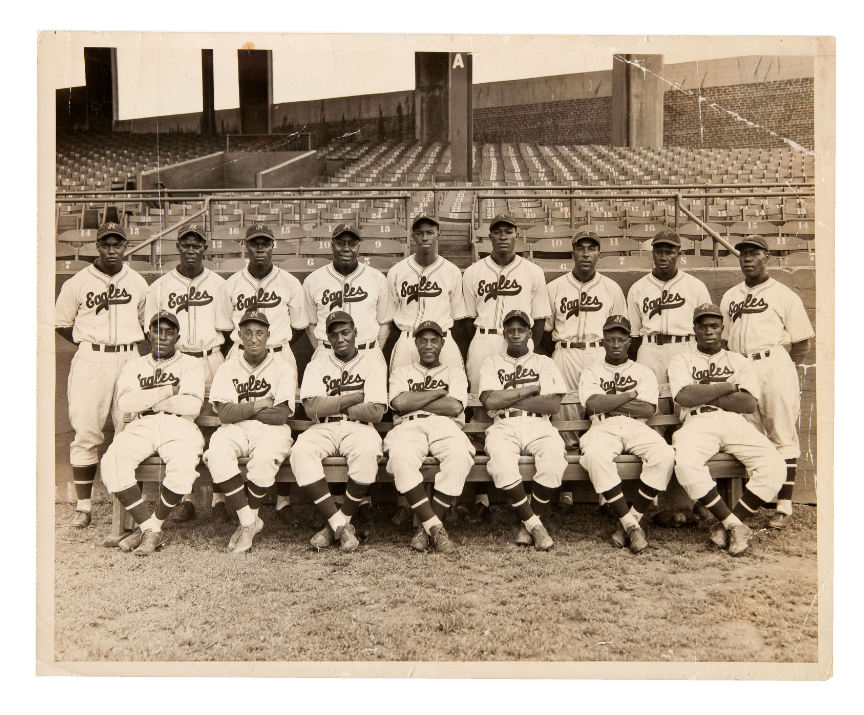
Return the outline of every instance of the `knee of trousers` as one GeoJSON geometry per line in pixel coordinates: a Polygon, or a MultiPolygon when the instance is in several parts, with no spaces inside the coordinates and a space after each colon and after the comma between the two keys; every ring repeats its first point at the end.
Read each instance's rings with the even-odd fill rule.
{"type": "Polygon", "coordinates": [[[559,488],[563,480],[563,476],[567,467],[567,463],[562,442],[560,453],[556,450],[553,454],[535,455],[535,465],[536,473],[534,479],[537,483],[550,488],[559,488]]]}
{"type": "Polygon", "coordinates": [[[661,491],[665,491],[671,479],[675,462],[675,451],[669,444],[657,444],[650,452],[644,462],[640,479],[646,484],[661,491]]]}
{"type": "Polygon", "coordinates": [[[508,455],[497,456],[491,452],[487,467],[487,471],[497,488],[503,488],[514,484],[522,479],[518,466],[518,456],[508,455]]]}
{"type": "Polygon", "coordinates": [[[377,455],[374,453],[368,454],[353,455],[347,458],[348,464],[349,477],[358,484],[371,485],[376,481],[378,469],[377,455]]]}
{"type": "Polygon", "coordinates": [[[591,453],[585,452],[580,456],[580,464],[587,472],[591,483],[596,493],[601,494],[622,483],[613,459],[615,455],[611,454],[607,456],[599,455],[595,452],[591,453]]]}
{"type": "Polygon", "coordinates": [[[400,451],[398,447],[392,446],[389,452],[386,470],[393,475],[396,488],[400,493],[404,493],[422,482],[422,475],[420,469],[422,462],[422,458],[418,460],[415,454],[400,451]]]}
{"type": "Polygon", "coordinates": [[[289,456],[289,463],[298,487],[304,487],[325,478],[325,475],[321,459],[310,450],[303,447],[302,443],[299,440],[294,446],[289,456]]]}
{"type": "Polygon", "coordinates": [[[444,494],[455,497],[461,494],[468,476],[474,465],[474,459],[472,454],[467,451],[449,455],[445,458],[441,458],[440,470],[436,475],[434,481],[434,488],[444,494]]]}
{"type": "Polygon", "coordinates": [[[209,470],[214,483],[221,483],[228,480],[239,472],[239,452],[231,440],[227,438],[220,428],[211,437],[208,449],[204,452],[203,459],[209,470]]]}
{"type": "Polygon", "coordinates": [[[123,457],[122,450],[118,449],[111,445],[103,456],[99,468],[101,480],[109,493],[115,494],[136,484],[135,473],[136,463],[132,460],[123,457]]]}
{"type": "Polygon", "coordinates": [[[678,482],[685,491],[690,499],[695,500],[703,496],[715,486],[715,482],[711,476],[710,471],[706,465],[695,462],[681,461],[676,454],[674,471],[678,482]]]}
{"type": "Polygon", "coordinates": [[[186,494],[190,492],[198,475],[197,469],[198,461],[198,455],[194,453],[188,455],[176,456],[165,462],[165,476],[163,483],[166,489],[179,494],[186,494]]]}
{"type": "Polygon", "coordinates": [[[747,489],[764,501],[772,501],[776,498],[786,479],[786,464],[782,456],[774,450],[766,457],[764,464],[762,464],[750,474],[746,484],[747,489]]]}

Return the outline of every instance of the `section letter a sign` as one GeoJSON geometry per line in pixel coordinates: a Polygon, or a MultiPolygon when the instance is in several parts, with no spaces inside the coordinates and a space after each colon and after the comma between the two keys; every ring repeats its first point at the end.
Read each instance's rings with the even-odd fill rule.
{"type": "Polygon", "coordinates": [[[453,59],[451,69],[464,69],[464,64],[462,56],[462,53],[453,53],[452,55],[453,59]]]}

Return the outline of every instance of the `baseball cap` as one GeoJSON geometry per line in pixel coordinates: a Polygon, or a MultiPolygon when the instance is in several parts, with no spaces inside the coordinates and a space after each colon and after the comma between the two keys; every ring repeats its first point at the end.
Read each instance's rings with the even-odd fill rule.
{"type": "Polygon", "coordinates": [[[151,319],[149,324],[151,327],[154,323],[161,322],[167,322],[173,324],[179,331],[180,327],[179,321],[176,315],[166,310],[159,310],[151,319]]]}
{"type": "Polygon", "coordinates": [[[658,231],[652,240],[651,246],[662,244],[672,245],[681,248],[681,242],[680,238],[676,232],[669,228],[663,228],[658,231]]]}
{"type": "Polygon", "coordinates": [[[275,237],[270,227],[262,223],[255,223],[248,228],[244,240],[247,241],[257,237],[264,237],[275,241],[275,237]]]}
{"type": "Polygon", "coordinates": [[[347,223],[341,223],[335,226],[331,234],[331,238],[334,239],[343,234],[347,233],[353,235],[359,239],[362,238],[357,228],[347,223]]]}
{"type": "Polygon", "coordinates": [[[238,327],[248,322],[257,322],[269,327],[270,323],[266,315],[261,311],[253,308],[246,311],[238,322],[238,327]]]}
{"type": "Polygon", "coordinates": [[[694,311],[694,322],[695,322],[704,316],[714,316],[723,319],[723,314],[721,310],[716,304],[706,303],[696,307],[694,311]]]}
{"type": "Polygon", "coordinates": [[[768,244],[764,237],[757,235],[748,235],[737,242],[734,246],[736,250],[742,246],[749,245],[758,247],[764,250],[768,250],[768,244]]]}
{"type": "Polygon", "coordinates": [[[352,316],[346,312],[342,311],[334,311],[329,313],[325,321],[325,328],[329,329],[330,326],[336,323],[349,323],[353,325],[354,323],[352,316]]]}
{"type": "Polygon", "coordinates": [[[437,219],[427,214],[421,214],[413,219],[411,226],[412,230],[420,223],[424,221],[433,224],[437,227],[441,226],[440,225],[437,219]]]}
{"type": "Polygon", "coordinates": [[[574,236],[572,240],[572,245],[576,245],[579,241],[584,240],[589,240],[595,243],[599,248],[600,244],[599,239],[596,233],[594,231],[583,229],[577,232],[574,236]]]}
{"type": "Polygon", "coordinates": [[[502,325],[508,322],[513,319],[518,319],[522,321],[527,327],[532,327],[532,322],[528,315],[524,311],[518,310],[512,310],[505,315],[502,325]]]}
{"type": "Polygon", "coordinates": [[[182,226],[178,232],[178,240],[189,235],[193,235],[198,237],[205,242],[207,239],[203,225],[199,223],[192,223],[182,226]]]}
{"type": "Polygon", "coordinates": [[[127,240],[127,236],[125,230],[121,225],[115,222],[105,222],[98,228],[96,240],[99,241],[109,236],[116,236],[124,240],[127,240]]]}
{"type": "Polygon", "coordinates": [[[518,226],[515,222],[513,218],[508,214],[499,214],[494,217],[491,221],[489,225],[490,230],[498,224],[502,223],[518,228],[518,226]]]}
{"type": "Polygon", "coordinates": [[[423,331],[430,330],[442,337],[444,337],[444,331],[438,323],[434,321],[428,320],[420,323],[414,331],[414,336],[416,336],[423,331]]]}
{"type": "Polygon", "coordinates": [[[610,315],[606,320],[602,328],[604,332],[615,329],[620,329],[625,330],[629,335],[631,332],[631,324],[627,317],[620,315],[610,315]]]}

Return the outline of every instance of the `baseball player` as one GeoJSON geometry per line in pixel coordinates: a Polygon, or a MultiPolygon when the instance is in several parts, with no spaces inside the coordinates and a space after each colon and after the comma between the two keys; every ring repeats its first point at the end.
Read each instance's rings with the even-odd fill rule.
{"type": "Polygon", "coordinates": [[[317,422],[299,435],[290,456],[290,464],[297,482],[327,521],[325,527],[313,536],[310,543],[313,548],[320,549],[331,546],[337,538],[344,553],[354,551],[359,544],[351,520],[377,475],[377,458],[382,455],[382,440],[372,425],[380,421],[387,407],[387,382],[386,365],[378,352],[370,350],[358,350],[355,344],[358,332],[351,315],[343,311],[334,311],[325,316],[326,338],[333,351],[323,350],[306,368],[302,381],[300,395],[307,415],[317,422]],[[322,458],[339,455],[347,459],[349,473],[343,505],[337,508],[325,478],[322,463],[322,458]]]}
{"type": "MultiPolygon", "coordinates": [[[[539,348],[546,320],[551,313],[544,275],[540,267],[528,260],[516,255],[517,226],[511,216],[498,215],[490,223],[491,254],[468,267],[463,274],[463,290],[468,318],[473,318],[474,328],[466,327],[470,341],[466,365],[471,393],[478,394],[480,387],[481,369],[488,357],[502,355],[508,346],[503,334],[503,318],[515,309],[528,315],[534,321],[529,327],[533,344],[529,344],[529,350],[539,348]]],[[[486,518],[489,510],[488,485],[482,482],[475,484],[475,517],[486,518]]]]}
{"type": "Polygon", "coordinates": [[[525,311],[513,310],[504,317],[503,326],[507,349],[499,355],[489,356],[483,364],[480,379],[480,401],[495,420],[486,432],[486,451],[489,456],[487,468],[495,486],[505,491],[521,524],[515,542],[520,545],[534,544],[535,550],[548,551],[555,544],[539,518],[560,485],[567,465],[563,439],[550,421],[550,415],[558,413],[562,396],[567,392],[561,373],[550,358],[531,352],[529,346],[533,321],[525,311]],[[531,496],[527,497],[518,466],[519,457],[524,450],[533,455],[536,469],[531,496]]]}
{"type": "MultiPolygon", "coordinates": [[[[550,334],[555,346],[552,358],[562,375],[569,391],[578,391],[581,373],[590,365],[601,363],[604,359],[603,338],[603,325],[608,315],[619,315],[627,312],[623,291],[617,283],[596,271],[596,265],[600,255],[600,242],[595,232],[581,229],[572,240],[572,256],[574,264],[572,271],[553,280],[547,286],[552,315],[546,320],[545,331],[550,334]]],[[[566,508],[573,505],[573,482],[565,481],[559,495],[559,505],[566,508]]],[[[561,419],[571,420],[580,418],[578,405],[562,405],[561,419]]],[[[561,432],[568,450],[578,449],[578,438],[575,432],[561,432]]]]}
{"type": "Polygon", "coordinates": [[[121,550],[141,556],[152,554],[166,543],[161,526],[185,493],[189,492],[197,476],[196,468],[204,446],[204,438],[194,421],[200,412],[204,396],[204,370],[201,361],[175,350],[181,325],[178,317],[167,311],[159,311],[150,321],[149,332],[152,353],[129,361],[123,367],[117,382],[117,402],[120,409],[133,415],[133,420],[115,437],[101,461],[101,475],[107,490],[118,498],[139,528],[116,543],[121,550]],[[159,498],[152,514],[135,479],[135,468],[155,451],[165,463],[165,475],[159,490],[159,498]]]}
{"type": "Polygon", "coordinates": [[[474,463],[475,450],[460,426],[464,423],[463,411],[467,402],[467,379],[461,364],[443,364],[440,359],[446,339],[446,330],[435,321],[424,321],[415,327],[414,340],[419,359],[412,364],[398,367],[391,373],[389,394],[395,425],[384,440],[384,448],[389,456],[387,470],[393,474],[397,491],[406,498],[420,525],[411,542],[411,548],[425,552],[431,541],[436,551],[447,554],[456,550],[441,521],[451,504],[461,493],[467,476],[474,463]],[[430,454],[440,460],[440,469],[435,478],[431,502],[427,495],[420,470],[424,458],[430,454]]]}
{"type": "MultiPolygon", "coordinates": [[[[269,321],[268,349],[289,364],[293,372],[297,375],[297,365],[291,346],[302,334],[309,322],[306,310],[306,302],[300,282],[290,273],[274,265],[272,259],[275,242],[273,232],[267,225],[258,223],[248,227],[245,236],[245,245],[249,260],[246,268],[235,273],[226,280],[217,308],[217,328],[226,334],[226,347],[239,341],[239,320],[247,310],[255,309],[264,313],[269,321]]],[[[280,482],[277,486],[277,515],[283,522],[290,523],[290,484],[280,482]]],[[[241,343],[236,349],[244,349],[241,343]]]]}
{"type": "Polygon", "coordinates": [[[230,539],[227,550],[234,553],[244,553],[251,548],[254,538],[263,528],[263,521],[258,515],[259,507],[274,483],[277,472],[290,452],[292,443],[291,430],[285,421],[293,414],[297,382],[296,374],[289,361],[281,360],[268,350],[269,320],[263,311],[249,310],[239,320],[239,336],[243,345],[243,351],[235,351],[217,371],[210,392],[210,399],[222,423],[212,436],[204,458],[215,484],[219,484],[231,509],[236,511],[240,524],[230,539]],[[246,480],[240,473],[238,459],[242,456],[249,457],[246,480]]]}
{"type": "Polygon", "coordinates": [[[645,420],[656,413],[658,398],[657,380],[651,369],[628,358],[631,325],[624,315],[610,315],[602,327],[605,358],[603,362],[590,365],[582,372],[579,385],[580,402],[584,405],[592,424],[581,440],[582,452],[579,463],[586,469],[596,492],[604,497],[609,508],[620,522],[612,540],[621,547],[628,546],[633,553],[639,553],[649,545],[639,521],[658,493],[665,491],[671,478],[674,462],[674,451],[658,433],[646,425],[645,420]],[[643,463],[637,494],[629,510],[623,493],[614,458],[625,451],[640,457],[643,463]]]}
{"type": "MultiPolygon", "coordinates": [[[[217,302],[225,280],[216,273],[204,267],[203,262],[208,240],[201,223],[191,223],[179,228],[177,246],[180,256],[179,265],[152,283],[146,296],[144,315],[147,322],[162,309],[171,312],[180,320],[180,336],[176,349],[201,361],[205,376],[205,391],[209,388],[216,370],[224,362],[221,348],[225,339],[223,333],[216,328],[216,314],[217,302]]],[[[196,515],[190,495],[185,495],[180,504],[172,513],[172,520],[182,522],[194,520],[196,515]]],[[[223,494],[214,491],[212,506],[223,514],[225,509],[223,494]]]]}
{"type": "Polygon", "coordinates": [[[722,548],[727,545],[730,555],[739,555],[747,549],[752,531],[742,520],[752,514],[765,502],[775,497],[785,478],[785,463],[771,442],[744,416],[755,411],[760,394],[758,382],[749,359],[737,353],[722,348],[723,312],[716,304],[699,305],[694,312],[695,347],[672,358],[668,373],[675,402],[682,407],[683,426],[673,434],[676,478],[689,496],[705,507],[717,520],[710,532],[711,541],[722,548]],[[748,476],[743,495],[731,511],[719,495],[706,463],[718,450],[732,454],[745,466],[748,476]]]}
{"type": "Polygon", "coordinates": [[[123,414],[116,404],[115,384],[123,366],[138,355],[137,344],[145,338],[142,328],[145,297],[148,287],[144,278],[123,262],[123,253],[127,245],[126,232],[118,223],[108,222],[97,230],[97,248],[99,255],[92,265],[78,272],[63,284],[56,302],[55,315],[56,333],[78,346],[70,368],[67,392],[70,422],[75,435],[70,447],[70,458],[77,497],[76,514],[71,525],[78,528],[88,527],[92,519],[91,499],[93,483],[99,460],[98,449],[104,442],[103,427],[110,412],[116,434],[123,428],[123,414]]]}
{"type": "Polygon", "coordinates": [[[751,235],[736,243],[744,281],[726,291],[721,302],[725,322],[724,335],[729,349],[748,357],[755,373],[761,395],[757,411],[746,416],[768,436],[786,462],[786,478],[777,497],[777,512],[769,522],[770,527],[780,529],[788,525],[792,512],[792,496],[800,451],[797,424],[800,413],[800,384],[796,365],[802,365],[814,332],[800,297],[792,290],[769,276],[767,269],[769,254],[767,243],[763,237],[751,235]]]}

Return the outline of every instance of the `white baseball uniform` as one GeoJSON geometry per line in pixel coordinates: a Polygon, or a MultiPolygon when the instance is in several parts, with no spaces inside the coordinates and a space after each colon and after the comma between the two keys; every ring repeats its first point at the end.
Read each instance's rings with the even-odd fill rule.
{"type": "MultiPolygon", "coordinates": [[[[273,485],[278,470],[290,452],[292,443],[291,430],[288,425],[269,425],[253,418],[230,424],[222,424],[212,436],[204,460],[210,470],[214,483],[223,483],[239,473],[238,457],[248,457],[247,476],[250,482],[265,489],[273,485]]],[[[275,405],[287,403],[293,413],[295,408],[296,372],[288,362],[268,353],[262,363],[253,367],[247,362],[244,354],[238,350],[219,367],[211,387],[209,399],[212,404],[239,404],[272,397],[275,405]]]]}
{"type": "MultiPolygon", "coordinates": [[[[475,449],[461,428],[464,423],[464,413],[456,418],[434,414],[420,409],[400,416],[394,412],[394,427],[384,439],[384,449],[389,455],[387,470],[394,475],[395,487],[402,494],[423,482],[420,468],[425,457],[430,454],[440,461],[440,469],[434,480],[435,490],[454,497],[461,494],[468,474],[472,468],[475,449]]],[[[389,395],[391,401],[401,393],[446,389],[449,397],[459,401],[464,407],[468,400],[467,379],[462,365],[443,364],[427,369],[419,362],[399,367],[391,373],[389,395]]]]}
{"type": "Polygon", "coordinates": [[[800,453],[797,425],[800,413],[800,386],[797,370],[784,346],[813,337],[814,332],[800,297],[793,290],[772,278],[752,288],[742,282],[726,291],[721,302],[721,309],[725,317],[724,334],[730,350],[748,357],[759,384],[761,395],[758,412],[746,417],[766,434],[784,459],[796,459],[800,453]]]}
{"type": "MultiPolygon", "coordinates": [[[[691,499],[696,500],[706,494],[715,486],[706,463],[715,454],[722,451],[732,454],[745,466],[748,476],[747,488],[766,502],[774,500],[786,477],[786,463],[766,436],[757,430],[744,415],[723,410],[714,406],[699,406],[682,411],[683,426],[672,435],[676,454],[675,471],[679,482],[691,499]]],[[[670,386],[674,396],[687,385],[731,381],[760,400],[760,393],[758,381],[747,358],[724,349],[712,355],[701,352],[694,344],[689,350],[676,356],[670,361],[669,372],[670,386]]]]}
{"type": "MultiPolygon", "coordinates": [[[[551,423],[549,416],[541,416],[515,409],[487,411],[494,419],[493,424],[486,430],[485,449],[489,457],[487,469],[497,488],[509,488],[521,479],[518,465],[519,457],[524,450],[534,456],[536,473],[533,481],[550,488],[560,488],[566,466],[565,445],[558,431],[551,423]]],[[[562,375],[550,358],[530,352],[515,359],[505,353],[488,357],[483,363],[480,378],[479,393],[491,391],[539,385],[541,395],[564,395],[567,391],[562,375]]]]}
{"type": "Polygon", "coordinates": [[[144,315],[144,324],[149,325],[151,317],[161,310],[169,311],[177,317],[180,323],[177,349],[201,360],[205,373],[205,386],[209,386],[216,371],[223,361],[220,347],[224,341],[224,335],[216,328],[216,312],[221,289],[226,280],[206,267],[198,276],[191,278],[184,276],[175,268],[162,276],[152,283],[146,296],[144,315]]]}
{"type": "MultiPolygon", "coordinates": [[[[621,481],[613,460],[624,451],[637,456],[644,462],[640,478],[643,483],[660,491],[665,491],[671,478],[674,464],[674,451],[661,435],[647,425],[645,420],[622,415],[591,414],[591,426],[582,436],[580,442],[582,453],[580,463],[586,470],[597,493],[601,494],[618,485],[621,481]]],[[[646,366],[629,360],[620,365],[610,365],[604,358],[603,362],[589,366],[582,373],[579,385],[580,402],[584,405],[591,396],[614,394],[635,390],[637,399],[656,406],[658,401],[658,384],[653,371],[646,366]]]]}
{"type": "Polygon", "coordinates": [[[123,413],[116,405],[115,384],[122,368],[128,361],[138,356],[136,344],[145,337],[142,328],[145,298],[148,286],[144,278],[126,264],[115,276],[109,276],[91,265],[75,274],[63,284],[56,303],[55,327],[73,327],[73,341],[79,345],[70,367],[67,393],[70,420],[75,436],[70,446],[70,464],[79,467],[98,464],[98,447],[104,442],[103,427],[110,412],[116,433],[123,429],[123,413]]]}
{"type": "MultiPolygon", "coordinates": [[[[503,354],[507,346],[502,334],[504,317],[512,310],[521,310],[535,320],[548,318],[551,313],[543,270],[532,262],[517,255],[507,266],[500,266],[489,256],[469,266],[463,274],[463,290],[467,316],[475,318],[474,324],[477,330],[469,348],[467,363],[467,372],[472,392],[477,393],[481,378],[481,368],[488,357],[503,354]]],[[[533,351],[533,342],[528,347],[533,351]]]]}
{"type": "Polygon", "coordinates": [[[101,461],[101,477],[108,491],[115,493],[136,485],[135,468],[156,451],[165,463],[164,487],[177,494],[189,494],[198,475],[196,469],[204,444],[204,438],[193,419],[199,414],[204,396],[204,371],[200,361],[177,351],[169,359],[157,360],[151,355],[137,357],[124,365],[117,382],[117,400],[119,408],[134,417],[123,431],[116,435],[101,461]],[[177,395],[172,394],[174,385],[180,390],[177,395]]]}
{"type": "MultiPolygon", "coordinates": [[[[382,440],[372,425],[348,419],[344,413],[337,422],[333,417],[325,418],[307,429],[299,435],[290,456],[290,464],[298,485],[303,487],[325,478],[321,460],[325,457],[343,455],[347,460],[349,477],[360,484],[373,484],[377,475],[377,458],[382,455],[382,440]]],[[[327,351],[310,362],[304,373],[300,392],[301,400],[321,396],[337,396],[355,391],[364,391],[365,402],[387,405],[387,374],[386,363],[378,350],[360,350],[355,357],[344,363],[331,351],[327,351]]]]}
{"type": "Polygon", "coordinates": [[[627,296],[628,312],[633,336],[641,336],[643,340],[638,352],[637,361],[652,368],[658,381],[660,397],[670,397],[667,372],[670,359],[675,355],[685,351],[694,339],[693,326],[693,315],[695,308],[704,303],[712,303],[707,287],[703,282],[679,269],[673,278],[665,282],[658,279],[651,272],[632,284],[627,296]]]}
{"type": "MultiPolygon", "coordinates": [[[[467,316],[462,288],[462,276],[460,270],[451,262],[440,256],[429,266],[420,266],[412,255],[398,263],[389,270],[386,278],[390,287],[392,303],[395,307],[394,322],[400,334],[391,356],[390,367],[391,371],[403,365],[410,365],[420,360],[414,340],[414,330],[419,323],[429,320],[436,322],[444,331],[450,331],[455,321],[467,316]]],[[[440,358],[442,363],[463,367],[460,350],[449,334],[445,338],[440,358]]]]}

